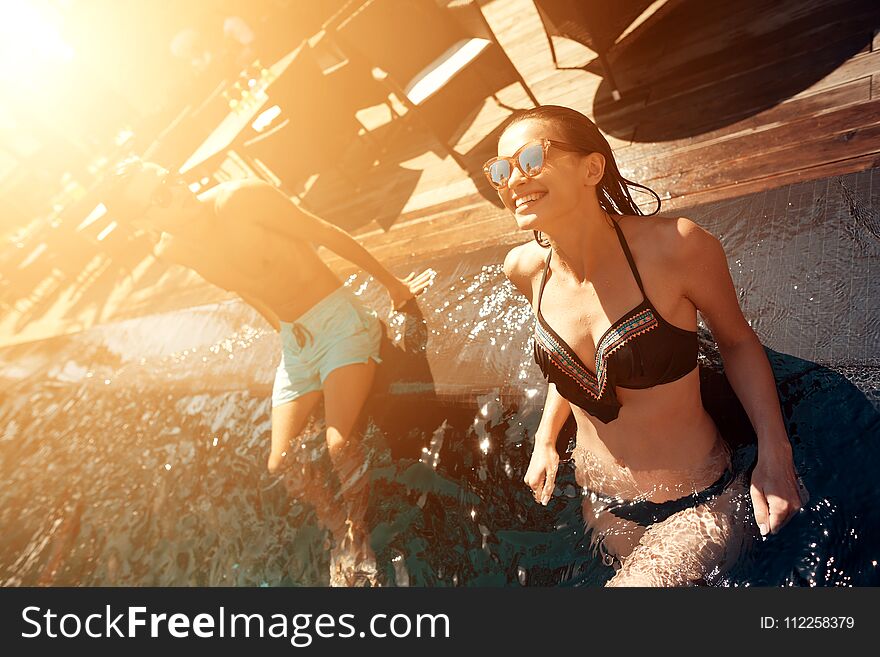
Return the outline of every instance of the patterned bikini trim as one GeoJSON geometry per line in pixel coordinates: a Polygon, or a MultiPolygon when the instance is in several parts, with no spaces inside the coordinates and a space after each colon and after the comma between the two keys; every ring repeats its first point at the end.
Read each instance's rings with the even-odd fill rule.
{"type": "Polygon", "coordinates": [[[659,324],[651,309],[645,309],[634,316],[608,332],[600,342],[596,356],[596,370],[599,375],[599,383],[600,395],[604,392],[607,370],[606,364],[608,359],[612,354],[634,338],[656,328],[659,324]]]}
{"type": "Polygon", "coordinates": [[[607,363],[610,356],[632,339],[657,327],[659,323],[651,309],[645,309],[608,332],[599,343],[596,355],[596,375],[577,362],[571,355],[540,323],[536,322],[535,335],[536,339],[557,367],[571,377],[582,388],[597,400],[601,399],[607,383],[607,363]]]}
{"type": "Polygon", "coordinates": [[[596,380],[592,373],[584,368],[577,362],[570,355],[540,323],[536,321],[535,334],[535,339],[548,355],[557,368],[569,376],[582,388],[597,400],[602,396],[596,380]]]}

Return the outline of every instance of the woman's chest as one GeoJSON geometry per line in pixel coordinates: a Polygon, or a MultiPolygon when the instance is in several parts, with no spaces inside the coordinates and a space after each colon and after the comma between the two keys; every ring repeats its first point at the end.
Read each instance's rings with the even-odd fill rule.
{"type": "Polygon", "coordinates": [[[556,339],[565,350],[569,351],[592,369],[592,364],[596,359],[597,353],[601,354],[603,342],[643,304],[644,300],[638,290],[632,291],[619,288],[611,290],[607,288],[601,297],[593,285],[586,285],[574,290],[561,287],[555,288],[548,285],[542,297],[538,315],[539,329],[556,339]]]}
{"type": "Polygon", "coordinates": [[[548,282],[540,299],[540,321],[584,363],[589,365],[610,355],[609,350],[631,363],[640,360],[640,351],[633,339],[667,323],[692,331],[696,324],[696,309],[683,295],[683,286],[670,275],[650,286],[645,285],[646,297],[634,282],[611,276],[598,279],[590,284],[573,286],[548,282]]]}

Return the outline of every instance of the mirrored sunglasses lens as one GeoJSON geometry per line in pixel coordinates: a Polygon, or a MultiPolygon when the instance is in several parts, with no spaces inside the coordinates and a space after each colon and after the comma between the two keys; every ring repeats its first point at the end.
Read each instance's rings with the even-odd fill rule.
{"type": "Polygon", "coordinates": [[[490,165],[488,170],[490,182],[497,187],[502,187],[507,184],[511,171],[510,163],[505,160],[499,160],[494,162],[490,165]]]}
{"type": "Polygon", "coordinates": [[[526,147],[520,154],[518,159],[520,166],[527,176],[532,176],[536,175],[541,171],[543,164],[543,148],[541,144],[536,144],[526,147]]]}

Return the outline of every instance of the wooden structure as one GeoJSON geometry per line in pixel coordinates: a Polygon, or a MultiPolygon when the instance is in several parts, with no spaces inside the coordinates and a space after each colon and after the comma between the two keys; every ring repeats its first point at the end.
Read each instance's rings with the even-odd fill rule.
{"type": "MultiPolygon", "coordinates": [[[[880,164],[880,5],[869,0],[742,0],[734,4],[683,0],[610,57],[617,81],[627,92],[621,101],[614,101],[603,77],[581,69],[561,70],[554,66],[542,23],[532,0],[489,0],[481,3],[483,12],[504,49],[540,103],[568,105],[591,116],[608,137],[624,175],[654,188],[664,200],[664,213],[687,213],[687,207],[799,182],[870,169],[880,164]]],[[[435,138],[428,130],[396,131],[368,185],[354,195],[345,181],[328,179],[321,192],[307,197],[331,217],[357,216],[355,235],[383,262],[402,274],[443,257],[526,241],[531,236],[518,232],[511,217],[496,205],[450,157],[440,158],[435,138]]],[[[92,289],[77,288],[77,299],[94,298],[81,313],[63,290],[24,318],[12,312],[0,316],[0,345],[83,329],[97,323],[203,303],[229,297],[191,273],[151,261],[135,268],[132,276],[121,282],[99,277],[92,289]]],[[[492,131],[506,112],[488,99],[455,146],[459,152],[469,152],[478,144],[492,144],[492,131]]],[[[572,67],[592,57],[576,44],[556,43],[556,58],[572,67]]],[[[380,106],[357,117],[378,134],[395,120],[380,106]]],[[[517,83],[496,94],[511,106],[528,106],[528,99],[517,83]]],[[[342,275],[354,267],[327,253],[327,262],[342,275]]]]}

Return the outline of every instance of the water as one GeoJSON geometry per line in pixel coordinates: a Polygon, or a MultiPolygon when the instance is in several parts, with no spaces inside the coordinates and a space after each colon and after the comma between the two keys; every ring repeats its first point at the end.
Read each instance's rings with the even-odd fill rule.
{"type": "MultiPolygon", "coordinates": [[[[117,323],[67,337],[0,351],[0,528],[0,585],[325,585],[328,581],[328,535],[297,490],[296,468],[286,482],[265,472],[270,432],[270,390],[279,350],[278,337],[243,303],[225,303],[117,323]]],[[[500,272],[503,251],[494,250],[432,265],[440,273],[433,287],[405,312],[391,315],[381,286],[359,277],[348,283],[386,321],[389,338],[363,430],[372,458],[371,540],[387,585],[442,586],[602,585],[611,574],[589,549],[571,463],[563,462],[551,504],[538,507],[522,482],[546,388],[530,356],[531,313],[500,272]]],[[[880,469],[880,375],[877,306],[868,292],[876,272],[872,173],[804,184],[693,210],[689,215],[722,237],[745,311],[769,352],[798,469],[812,497],[780,535],[756,541],[719,583],[730,586],[787,585],[879,585],[880,541],[875,476],[880,469]]],[[[748,423],[721,377],[710,334],[700,329],[704,401],[727,437],[742,436],[748,423]]],[[[332,477],[320,421],[309,426],[295,462],[332,477]]],[[[738,447],[737,460],[749,464],[756,448],[748,443],[738,447]]]]}

